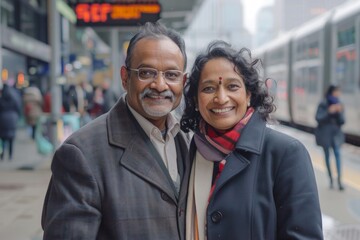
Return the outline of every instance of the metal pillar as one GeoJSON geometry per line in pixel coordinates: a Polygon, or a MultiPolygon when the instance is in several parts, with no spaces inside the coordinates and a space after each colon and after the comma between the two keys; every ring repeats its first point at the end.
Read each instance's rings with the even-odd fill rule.
{"type": "Polygon", "coordinates": [[[49,7],[49,24],[48,28],[51,51],[50,74],[51,105],[51,141],[55,150],[59,144],[57,132],[57,123],[61,116],[62,97],[61,93],[61,89],[58,83],[58,80],[61,75],[60,49],[60,16],[57,10],[56,5],[57,1],[53,0],[48,1],[49,7]]]}
{"type": "Polygon", "coordinates": [[[114,91],[119,95],[123,93],[123,90],[120,77],[120,66],[119,37],[119,32],[118,30],[114,28],[115,29],[111,29],[111,35],[110,39],[111,49],[112,72],[113,79],[112,80],[112,84],[111,86],[114,91]]]}

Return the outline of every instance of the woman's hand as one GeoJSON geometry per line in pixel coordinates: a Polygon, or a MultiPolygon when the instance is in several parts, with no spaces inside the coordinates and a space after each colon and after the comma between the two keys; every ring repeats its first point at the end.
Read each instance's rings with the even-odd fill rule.
{"type": "Polygon", "coordinates": [[[337,113],[342,112],[343,108],[342,104],[338,103],[337,104],[333,104],[328,107],[328,112],[334,114],[332,113],[337,113]]]}

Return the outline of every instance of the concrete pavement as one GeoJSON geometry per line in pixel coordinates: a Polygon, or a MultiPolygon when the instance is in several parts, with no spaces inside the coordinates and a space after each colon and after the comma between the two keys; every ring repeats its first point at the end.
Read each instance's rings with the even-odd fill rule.
{"type": "MultiPolygon", "coordinates": [[[[6,155],[4,161],[0,161],[0,240],[38,240],[42,239],[42,230],[40,226],[42,206],[48,183],[51,175],[50,166],[52,156],[42,156],[37,151],[35,143],[30,137],[28,130],[24,128],[20,128],[17,133],[17,138],[15,142],[13,160],[9,162],[6,155]]],[[[357,184],[357,178],[360,174],[358,166],[360,165],[358,159],[360,148],[353,149],[346,146],[343,147],[344,163],[344,180],[346,189],[343,193],[335,189],[331,191],[328,187],[328,180],[324,170],[321,151],[314,145],[312,137],[296,130],[280,128],[278,130],[294,136],[304,143],[309,151],[313,161],[319,192],[321,206],[323,214],[323,223],[326,240],[345,240],[360,239],[359,233],[360,231],[360,190],[357,184]],[[356,172],[355,181],[353,175],[348,172],[349,168],[356,172]]]]}
{"type": "Polygon", "coordinates": [[[42,205],[49,180],[51,174],[50,170],[51,156],[46,156],[40,155],[37,151],[35,142],[30,137],[28,129],[24,128],[20,128],[17,132],[17,136],[13,148],[13,158],[10,162],[6,151],[4,160],[0,161],[0,240],[38,240],[42,239],[42,231],[40,223],[41,215],[42,205]]]}

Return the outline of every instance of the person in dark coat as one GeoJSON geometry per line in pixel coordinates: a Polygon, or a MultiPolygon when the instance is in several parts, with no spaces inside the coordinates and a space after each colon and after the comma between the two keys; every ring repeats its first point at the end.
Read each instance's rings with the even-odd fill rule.
{"type": "Polygon", "coordinates": [[[260,81],[256,67],[257,60],[252,61],[250,51],[246,49],[236,50],[224,41],[215,41],[208,46],[207,50],[199,55],[196,59],[185,88],[185,98],[186,106],[181,123],[183,131],[194,130],[194,136],[190,149],[190,158],[193,162],[189,183],[186,216],[186,240],[215,240],[306,239],[323,239],[321,213],[316,182],[310,157],[304,145],[295,139],[266,126],[270,119],[269,115],[275,108],[264,81],[260,81]]]}
{"type": "Polygon", "coordinates": [[[2,141],[2,152],[0,155],[1,160],[3,160],[7,145],[8,147],[8,155],[10,161],[12,159],[13,149],[13,142],[15,138],[17,125],[21,111],[21,99],[20,95],[16,91],[16,90],[4,83],[3,87],[0,91],[0,137],[2,141]]]}
{"type": "Polygon", "coordinates": [[[185,43],[180,35],[158,23],[146,23],[144,27],[130,40],[125,65],[121,67],[121,75],[123,86],[126,92],[109,111],[87,124],[68,138],[55,152],[52,162],[52,175],[44,203],[42,219],[42,226],[44,230],[43,240],[53,240],[57,239],[70,240],[185,240],[185,209],[187,189],[191,163],[186,161],[190,138],[180,130],[179,122],[175,117],[173,111],[179,104],[182,96],[186,65],[185,43]]]}
{"type": "Polygon", "coordinates": [[[327,169],[330,182],[330,188],[333,188],[333,177],[331,169],[330,158],[330,149],[332,148],[335,157],[337,172],[337,177],[338,187],[341,192],[344,188],[341,178],[341,156],[340,147],[344,142],[345,138],[341,128],[345,122],[344,111],[344,107],[339,98],[341,93],[340,88],[334,85],[330,85],[327,90],[324,98],[318,106],[315,118],[318,124],[317,128],[315,130],[316,143],[323,148],[325,157],[325,161],[327,169]]]}

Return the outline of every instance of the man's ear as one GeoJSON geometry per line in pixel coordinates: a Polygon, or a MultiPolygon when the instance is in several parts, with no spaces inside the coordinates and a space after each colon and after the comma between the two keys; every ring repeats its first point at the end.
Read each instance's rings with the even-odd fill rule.
{"type": "Polygon", "coordinates": [[[185,73],[183,77],[183,85],[187,84],[186,83],[187,77],[188,77],[188,73],[185,73]]]}
{"type": "Polygon", "coordinates": [[[120,74],[121,72],[122,85],[125,90],[127,89],[128,80],[129,76],[128,71],[125,66],[123,66],[122,65],[121,70],[120,74]]]}

